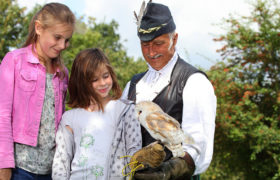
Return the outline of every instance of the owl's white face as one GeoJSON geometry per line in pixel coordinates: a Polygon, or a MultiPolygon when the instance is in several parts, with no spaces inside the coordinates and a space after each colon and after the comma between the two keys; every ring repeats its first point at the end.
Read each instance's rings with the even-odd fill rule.
{"type": "Polygon", "coordinates": [[[143,121],[145,120],[145,116],[146,112],[145,108],[141,103],[139,104],[140,103],[136,104],[135,108],[136,116],[142,126],[144,122],[143,121]]]}
{"type": "Polygon", "coordinates": [[[136,116],[139,120],[139,116],[141,115],[142,111],[142,109],[138,106],[136,104],[135,109],[136,116]]]}
{"type": "Polygon", "coordinates": [[[136,116],[141,124],[141,125],[145,126],[146,124],[146,119],[147,115],[148,115],[153,112],[160,111],[162,111],[162,109],[156,104],[150,101],[142,101],[138,103],[137,103],[135,107],[136,112],[136,116]]]}

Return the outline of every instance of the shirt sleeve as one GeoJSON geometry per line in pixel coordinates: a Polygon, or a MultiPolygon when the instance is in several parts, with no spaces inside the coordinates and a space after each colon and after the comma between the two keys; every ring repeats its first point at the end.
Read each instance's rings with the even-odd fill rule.
{"type": "Polygon", "coordinates": [[[69,122],[69,114],[65,113],[64,114],[56,135],[56,149],[53,162],[52,171],[52,179],[55,180],[68,180],[70,177],[71,167],[71,163],[73,159],[74,153],[74,137],[72,133],[66,127],[67,125],[71,127],[72,126],[69,122]]]}
{"type": "MultiPolygon", "coordinates": [[[[67,66],[64,67],[65,71],[65,84],[68,89],[69,79],[69,72],[67,68],[65,67],[67,66]]],[[[67,88],[64,94],[63,105],[63,109],[62,113],[64,113],[66,108],[65,104],[67,95],[67,88]]]]}
{"type": "Polygon", "coordinates": [[[194,140],[194,144],[183,144],[184,150],[190,154],[194,161],[196,169],[194,174],[199,174],[205,171],[208,167],[212,159],[213,151],[214,135],[215,127],[216,105],[216,98],[213,87],[209,80],[202,73],[196,73],[190,76],[183,91],[183,107],[182,128],[184,132],[190,135],[194,140]]]}
{"type": "Polygon", "coordinates": [[[7,54],[2,61],[2,62],[0,66],[0,98],[0,168],[11,168],[15,167],[14,156],[14,150],[12,132],[12,111],[13,103],[14,95],[13,97],[14,91],[14,75],[15,63],[14,58],[12,53],[7,53],[7,54]]]}
{"type": "Polygon", "coordinates": [[[128,98],[127,99],[130,85],[130,80],[126,85],[124,89],[122,94],[121,99],[123,99],[127,100],[128,98]]]}

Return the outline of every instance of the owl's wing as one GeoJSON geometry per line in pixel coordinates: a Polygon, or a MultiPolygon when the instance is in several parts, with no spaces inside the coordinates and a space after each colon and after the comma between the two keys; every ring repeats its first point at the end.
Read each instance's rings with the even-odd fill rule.
{"type": "Polygon", "coordinates": [[[182,135],[182,131],[180,128],[180,124],[173,118],[162,112],[157,111],[157,112],[150,113],[146,118],[146,122],[147,126],[151,132],[152,131],[155,135],[157,135],[161,136],[157,139],[159,139],[162,141],[168,142],[170,143],[178,140],[175,139],[182,135]]]}

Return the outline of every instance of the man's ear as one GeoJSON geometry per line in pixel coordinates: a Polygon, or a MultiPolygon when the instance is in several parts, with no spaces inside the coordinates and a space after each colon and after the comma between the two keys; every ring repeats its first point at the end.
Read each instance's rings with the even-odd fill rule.
{"type": "Polygon", "coordinates": [[[177,43],[178,36],[178,32],[177,34],[176,32],[173,38],[173,46],[175,47],[177,43]]]}
{"type": "Polygon", "coordinates": [[[35,31],[37,35],[40,35],[42,33],[43,29],[42,24],[41,25],[40,21],[36,20],[35,23],[35,31]]]}

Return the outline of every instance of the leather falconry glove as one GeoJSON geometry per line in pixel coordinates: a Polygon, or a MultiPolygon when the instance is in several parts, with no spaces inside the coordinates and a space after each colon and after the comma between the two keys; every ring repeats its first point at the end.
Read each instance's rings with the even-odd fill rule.
{"type": "Polygon", "coordinates": [[[190,179],[194,172],[194,165],[188,165],[188,164],[185,159],[177,157],[176,158],[172,158],[169,160],[161,164],[159,167],[155,168],[150,168],[137,171],[136,172],[134,176],[134,180],[172,180],[181,179],[181,178],[185,180],[190,179]]]}
{"type": "Polygon", "coordinates": [[[131,159],[130,162],[130,167],[131,169],[135,169],[137,166],[139,167],[135,170],[139,170],[141,169],[150,167],[155,168],[159,166],[164,161],[166,154],[162,145],[158,144],[158,142],[156,142],[149,144],[150,145],[144,147],[135,153],[134,154],[131,159]],[[142,166],[138,166],[140,163],[144,165],[144,167],[142,166]]]}

